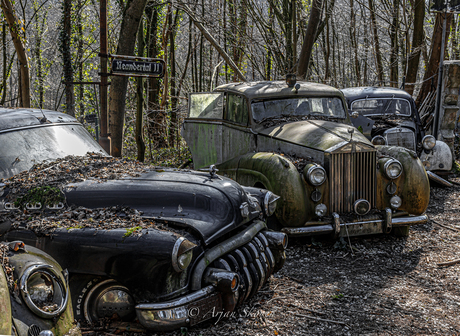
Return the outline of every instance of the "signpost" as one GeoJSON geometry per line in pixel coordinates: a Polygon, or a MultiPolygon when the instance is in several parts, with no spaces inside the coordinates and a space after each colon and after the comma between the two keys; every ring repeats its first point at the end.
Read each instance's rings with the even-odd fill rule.
{"type": "Polygon", "coordinates": [[[164,76],[165,68],[165,64],[164,60],[160,59],[138,58],[123,56],[118,56],[114,55],[113,57],[111,68],[111,75],[117,75],[139,77],[154,77],[156,78],[164,76]]]}

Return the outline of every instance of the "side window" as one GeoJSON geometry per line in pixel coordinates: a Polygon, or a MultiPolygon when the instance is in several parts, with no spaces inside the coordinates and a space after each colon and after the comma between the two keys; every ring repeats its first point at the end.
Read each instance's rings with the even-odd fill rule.
{"type": "Polygon", "coordinates": [[[246,101],[243,96],[228,93],[227,96],[227,111],[225,119],[229,121],[235,122],[246,126],[248,123],[248,110],[247,106],[246,101]]]}
{"type": "Polygon", "coordinates": [[[189,95],[189,118],[221,119],[223,115],[223,93],[194,93],[189,95]]]}

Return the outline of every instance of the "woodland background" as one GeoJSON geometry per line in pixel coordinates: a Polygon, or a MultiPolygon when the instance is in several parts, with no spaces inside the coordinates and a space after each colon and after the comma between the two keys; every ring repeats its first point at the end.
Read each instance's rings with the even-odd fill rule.
{"type": "MultiPolygon", "coordinates": [[[[290,73],[297,73],[298,78],[328,84],[338,88],[368,85],[402,86],[420,102],[436,86],[442,36],[442,19],[445,14],[447,25],[445,59],[460,59],[460,21],[457,14],[431,13],[428,2],[419,0],[190,0],[160,1],[156,0],[110,0],[108,4],[108,52],[112,54],[162,58],[167,64],[167,75],[161,79],[109,77],[109,130],[116,148],[114,155],[155,162],[160,156],[165,164],[177,165],[189,157],[179,132],[181,122],[186,114],[188,92],[209,91],[224,83],[243,80],[280,80],[290,73]],[[213,44],[200,26],[212,36],[213,44]]],[[[85,123],[84,115],[99,113],[99,88],[97,84],[65,85],[70,82],[100,82],[99,35],[99,3],[94,0],[1,0],[0,37],[1,51],[0,106],[10,107],[27,106],[28,95],[31,107],[62,111],[74,115],[85,123]]],[[[87,127],[94,133],[94,124],[87,127]]]]}

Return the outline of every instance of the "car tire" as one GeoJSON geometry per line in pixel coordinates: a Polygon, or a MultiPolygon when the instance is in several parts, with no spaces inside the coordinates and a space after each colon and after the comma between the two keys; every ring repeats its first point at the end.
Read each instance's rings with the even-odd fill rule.
{"type": "Polygon", "coordinates": [[[117,314],[121,320],[128,321],[132,320],[135,316],[134,305],[134,301],[131,297],[127,288],[119,284],[114,280],[99,276],[83,275],[72,275],[69,282],[72,295],[72,303],[74,311],[74,316],[76,320],[90,324],[96,322],[101,318],[108,317],[113,319],[113,314],[117,314]],[[113,306],[109,304],[106,315],[102,316],[98,316],[99,309],[104,309],[104,304],[100,304],[105,300],[98,300],[106,293],[110,292],[110,290],[121,291],[125,293],[129,305],[127,304],[122,307],[113,306]]]}
{"type": "Polygon", "coordinates": [[[410,227],[411,226],[408,225],[404,226],[394,227],[391,232],[392,235],[399,237],[405,237],[409,236],[410,228],[410,227]]]}

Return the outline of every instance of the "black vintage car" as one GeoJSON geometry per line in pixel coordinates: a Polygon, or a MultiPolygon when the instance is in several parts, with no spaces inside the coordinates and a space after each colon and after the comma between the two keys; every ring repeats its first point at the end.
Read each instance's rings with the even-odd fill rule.
{"type": "Polygon", "coordinates": [[[0,335],[34,336],[43,335],[81,335],[79,329],[75,326],[72,308],[70,304],[69,295],[68,275],[52,257],[41,251],[20,241],[14,241],[9,243],[0,242],[0,335]]]}
{"type": "Polygon", "coordinates": [[[40,248],[54,257],[70,274],[70,286],[76,319],[94,322],[102,318],[115,318],[127,321],[139,321],[145,328],[155,330],[168,330],[194,325],[224,311],[231,312],[236,306],[254,295],[284,263],[287,238],[281,233],[267,231],[265,219],[275,211],[277,196],[263,189],[242,187],[232,180],[217,176],[212,169],[208,172],[184,171],[143,166],[136,174],[121,176],[117,171],[127,160],[110,158],[73,117],[53,111],[0,109],[0,177],[4,177],[0,202],[0,224],[6,232],[2,238],[10,241],[20,240],[40,248]],[[67,173],[79,177],[71,181],[65,178],[67,173]]]}
{"type": "Polygon", "coordinates": [[[447,182],[436,174],[444,175],[448,174],[452,168],[452,154],[448,145],[444,141],[436,140],[433,135],[427,134],[422,124],[414,99],[406,92],[400,89],[388,87],[355,87],[341,90],[346,98],[348,107],[352,114],[352,121],[355,127],[359,128],[374,145],[400,146],[415,151],[421,160],[430,178],[439,183],[446,186],[452,186],[447,182]]]}

